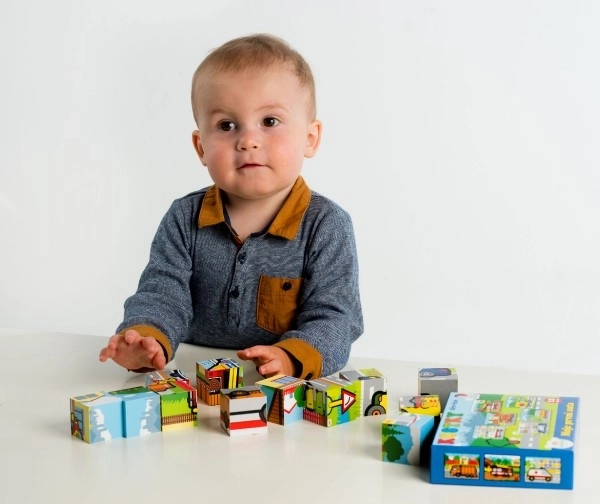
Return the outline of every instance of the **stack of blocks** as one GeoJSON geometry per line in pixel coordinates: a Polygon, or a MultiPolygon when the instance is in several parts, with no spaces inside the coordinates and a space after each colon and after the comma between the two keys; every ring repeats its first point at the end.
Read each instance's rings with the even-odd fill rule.
{"type": "Polygon", "coordinates": [[[247,386],[220,390],[220,421],[222,428],[231,436],[247,434],[267,433],[267,421],[266,414],[267,402],[266,395],[262,392],[258,386],[247,386]]]}
{"type": "Polygon", "coordinates": [[[117,438],[141,436],[156,432],[195,425],[197,425],[196,392],[182,372],[176,370],[172,376],[169,372],[156,372],[146,375],[146,386],[136,387],[114,391],[102,391],[70,398],[70,413],[71,435],[89,443],[95,443],[117,438]]]}
{"type": "Polygon", "coordinates": [[[229,389],[243,387],[243,367],[238,364],[235,360],[228,358],[217,358],[196,362],[196,381],[198,397],[204,402],[209,405],[219,405],[220,401],[220,393],[221,389],[229,389]]]}
{"type": "Polygon", "coordinates": [[[302,402],[303,394],[303,388],[305,381],[301,379],[281,374],[256,382],[256,384],[266,396],[267,402],[267,421],[281,425],[287,425],[303,418],[302,411],[302,407],[298,404],[302,402]]]}
{"type": "Polygon", "coordinates": [[[382,424],[382,461],[414,465],[428,465],[430,460],[431,445],[441,413],[450,393],[457,391],[458,383],[456,370],[448,368],[420,368],[418,372],[418,384],[419,396],[400,396],[399,401],[399,413],[384,420],[382,424]]]}

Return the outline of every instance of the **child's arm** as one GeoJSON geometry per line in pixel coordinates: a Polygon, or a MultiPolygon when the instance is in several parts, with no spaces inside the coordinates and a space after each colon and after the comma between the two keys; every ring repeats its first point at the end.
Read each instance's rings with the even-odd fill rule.
{"type": "Polygon", "coordinates": [[[179,200],[174,202],[161,221],[152,243],[149,261],[141,276],[136,293],[126,300],[124,318],[111,340],[115,339],[115,344],[110,343],[101,353],[101,360],[110,358],[129,369],[138,369],[146,367],[161,369],[166,364],[161,358],[156,345],[162,349],[166,362],[172,359],[180,342],[187,334],[188,325],[192,315],[192,304],[189,284],[192,268],[192,259],[190,254],[191,228],[190,223],[197,208],[183,205],[179,200]],[[135,354],[133,361],[140,360],[145,361],[159,359],[151,366],[145,364],[133,368],[122,363],[120,354],[115,358],[112,354],[118,349],[135,354]],[[134,339],[129,343],[118,336],[133,329],[143,340],[134,339]],[[134,351],[136,344],[142,353],[141,357],[134,351]]]}
{"type": "Polygon", "coordinates": [[[295,319],[294,327],[284,333],[277,345],[299,362],[299,376],[303,378],[325,376],[332,374],[344,367],[348,361],[352,343],[363,333],[363,321],[359,290],[358,269],[358,260],[352,222],[349,214],[337,206],[318,201],[315,206],[323,205],[313,218],[310,208],[305,219],[314,219],[307,250],[302,282],[295,319]]]}
{"type": "Polygon", "coordinates": [[[166,359],[164,350],[157,340],[151,337],[143,337],[135,330],[128,330],[123,334],[115,334],[110,338],[107,346],[101,350],[99,357],[100,362],[104,362],[110,359],[129,370],[138,371],[149,369],[156,369],[160,370],[164,368],[166,364],[166,359]]]}

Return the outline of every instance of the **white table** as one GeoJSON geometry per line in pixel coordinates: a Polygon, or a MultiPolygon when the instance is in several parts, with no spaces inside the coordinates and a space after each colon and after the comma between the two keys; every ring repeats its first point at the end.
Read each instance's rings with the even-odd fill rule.
{"type": "MultiPolygon", "coordinates": [[[[368,417],[327,429],[303,420],[284,427],[269,423],[267,434],[231,438],[219,427],[218,408],[199,403],[199,427],[137,438],[121,439],[90,445],[70,436],[69,397],[99,390],[115,390],[143,384],[143,376],[129,373],[111,362],[103,364],[96,358],[107,337],[0,330],[4,367],[0,396],[0,504],[69,502],[102,503],[133,502],[147,503],[190,502],[273,503],[341,502],[370,504],[379,502],[468,503],[598,503],[600,429],[595,426],[599,417],[600,376],[593,376],[526,372],[474,367],[457,367],[460,391],[471,392],[580,396],[581,407],[576,454],[574,490],[526,489],[433,485],[428,482],[428,469],[381,462],[381,417],[368,417]]],[[[455,367],[452,363],[412,362],[351,358],[349,368],[376,368],[387,376],[389,409],[397,408],[398,394],[417,393],[417,368],[426,366],[455,367]]],[[[169,368],[181,368],[193,380],[196,361],[211,357],[234,356],[234,352],[183,345],[169,368]]],[[[244,367],[245,384],[252,384],[259,377],[251,364],[244,367]]]]}

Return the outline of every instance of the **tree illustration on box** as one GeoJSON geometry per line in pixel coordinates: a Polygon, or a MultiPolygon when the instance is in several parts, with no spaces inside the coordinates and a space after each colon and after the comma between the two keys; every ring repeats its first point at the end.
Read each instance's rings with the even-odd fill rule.
{"type": "Polygon", "coordinates": [[[382,446],[383,458],[391,462],[395,462],[401,459],[405,452],[401,442],[398,437],[403,433],[393,425],[389,425],[383,424],[382,431],[384,439],[382,446]]]}

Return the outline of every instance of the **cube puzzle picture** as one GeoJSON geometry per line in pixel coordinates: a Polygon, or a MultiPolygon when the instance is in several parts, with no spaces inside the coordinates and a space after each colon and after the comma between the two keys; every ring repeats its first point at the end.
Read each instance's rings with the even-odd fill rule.
{"type": "Polygon", "coordinates": [[[228,358],[217,358],[196,362],[196,376],[197,396],[204,402],[209,405],[218,405],[220,401],[220,393],[221,389],[226,389],[243,387],[243,367],[238,364],[235,360],[228,358]]]}
{"type": "Polygon", "coordinates": [[[266,396],[267,400],[267,421],[281,425],[287,425],[291,423],[302,419],[302,408],[298,403],[302,401],[304,380],[297,378],[281,374],[256,382],[256,384],[266,396]]]}
{"type": "Polygon", "coordinates": [[[360,404],[357,400],[357,383],[333,376],[329,376],[305,382],[303,389],[304,395],[299,403],[303,409],[303,419],[326,427],[330,427],[354,420],[361,416],[360,404]]]}
{"type": "Polygon", "coordinates": [[[399,408],[400,412],[427,415],[435,417],[439,417],[441,414],[441,405],[439,396],[435,394],[429,395],[407,396],[399,396],[399,408]]]}
{"type": "Polygon", "coordinates": [[[435,433],[433,416],[407,413],[399,413],[385,419],[382,423],[382,461],[418,466],[428,464],[430,459],[429,454],[432,440],[435,433]]]}
{"type": "Polygon", "coordinates": [[[122,402],[120,398],[110,395],[106,390],[94,393],[72,397],[70,401],[70,411],[71,435],[89,443],[95,443],[123,437],[122,402]]]}
{"type": "Polygon", "coordinates": [[[356,383],[357,395],[360,410],[362,415],[367,416],[385,415],[388,411],[387,392],[387,379],[377,370],[373,368],[368,369],[339,371],[340,378],[356,383]]]}
{"type": "Polygon", "coordinates": [[[267,433],[267,419],[266,415],[267,403],[266,396],[257,385],[220,390],[220,423],[223,429],[231,436],[263,433],[267,433]]]}
{"type": "Polygon", "coordinates": [[[122,402],[123,428],[123,437],[130,437],[141,436],[161,431],[161,401],[159,395],[145,387],[141,387],[132,388],[109,392],[110,395],[120,398],[122,402]]]}
{"type": "Polygon", "coordinates": [[[197,393],[194,387],[184,382],[175,380],[152,382],[147,388],[160,396],[161,419],[161,425],[162,431],[173,430],[197,425],[197,393]]]}

